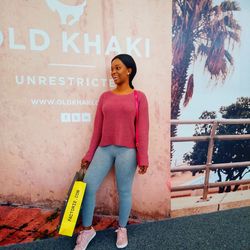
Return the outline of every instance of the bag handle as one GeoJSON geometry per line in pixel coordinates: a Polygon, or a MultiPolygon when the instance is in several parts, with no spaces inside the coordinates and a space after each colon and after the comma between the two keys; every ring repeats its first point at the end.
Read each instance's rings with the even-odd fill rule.
{"type": "Polygon", "coordinates": [[[77,173],[77,179],[78,181],[82,181],[86,172],[86,169],[80,168],[80,169],[77,173]]]}

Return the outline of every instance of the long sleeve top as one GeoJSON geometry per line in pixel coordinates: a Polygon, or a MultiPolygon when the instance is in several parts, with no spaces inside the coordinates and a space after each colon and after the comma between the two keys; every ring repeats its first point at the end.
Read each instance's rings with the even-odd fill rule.
{"type": "Polygon", "coordinates": [[[98,146],[104,146],[113,145],[122,146],[130,148],[136,148],[135,141],[135,125],[137,125],[139,146],[137,148],[138,160],[137,165],[148,165],[148,143],[149,125],[148,106],[147,99],[144,93],[137,90],[138,96],[139,112],[137,124],[136,121],[136,110],[134,93],[123,95],[116,94],[111,91],[107,91],[102,94],[99,99],[94,122],[94,128],[89,148],[84,158],[86,160],[91,161],[98,146]]]}

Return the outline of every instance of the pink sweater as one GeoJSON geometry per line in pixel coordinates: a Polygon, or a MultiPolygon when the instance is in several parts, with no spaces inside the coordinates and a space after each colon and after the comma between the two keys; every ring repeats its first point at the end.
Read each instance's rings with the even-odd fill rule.
{"type": "MultiPolygon", "coordinates": [[[[135,148],[135,123],[136,113],[134,93],[123,95],[114,94],[113,92],[107,91],[100,96],[95,117],[94,125],[94,129],[89,149],[84,157],[85,160],[91,161],[98,146],[104,146],[113,145],[122,146],[130,148],[135,148]]],[[[138,155],[138,165],[148,165],[148,138],[149,128],[148,105],[146,97],[144,93],[140,91],[138,91],[139,113],[138,122],[137,124],[139,145],[137,153],[138,155]]]]}

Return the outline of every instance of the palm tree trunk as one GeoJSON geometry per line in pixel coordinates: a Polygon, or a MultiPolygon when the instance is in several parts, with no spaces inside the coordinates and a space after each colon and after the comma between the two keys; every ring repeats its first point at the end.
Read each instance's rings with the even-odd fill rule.
{"type": "MultiPolygon", "coordinates": [[[[179,117],[180,113],[180,103],[183,96],[186,83],[187,79],[187,73],[189,65],[191,61],[191,57],[194,47],[189,45],[185,48],[184,53],[182,58],[178,64],[174,64],[174,67],[172,71],[172,75],[171,96],[171,119],[176,119],[179,117]]],[[[171,136],[175,136],[176,134],[176,126],[172,126],[171,129],[171,136]]],[[[188,42],[185,44],[193,44],[189,42],[188,42]]]]}

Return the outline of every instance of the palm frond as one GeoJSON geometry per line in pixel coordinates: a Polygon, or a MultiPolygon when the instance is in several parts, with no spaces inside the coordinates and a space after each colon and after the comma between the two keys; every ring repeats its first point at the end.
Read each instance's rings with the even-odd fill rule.
{"type": "Polygon", "coordinates": [[[238,33],[230,31],[228,31],[228,33],[229,39],[233,39],[234,41],[239,42],[240,41],[240,37],[238,33]]]}
{"type": "Polygon", "coordinates": [[[183,106],[186,107],[193,95],[194,82],[193,75],[192,73],[189,77],[188,81],[185,95],[184,99],[183,106]]]}
{"type": "Polygon", "coordinates": [[[231,65],[233,65],[233,61],[234,63],[233,58],[230,53],[226,50],[225,49],[225,53],[224,51],[226,59],[228,60],[231,65]]]}
{"type": "Polygon", "coordinates": [[[221,9],[223,12],[232,11],[239,11],[241,10],[237,2],[235,1],[230,1],[229,0],[222,2],[220,5],[221,9]]]}
{"type": "Polygon", "coordinates": [[[205,45],[203,43],[198,46],[197,54],[201,55],[202,56],[207,56],[209,51],[209,47],[205,45]]]}
{"type": "MultiPolygon", "coordinates": [[[[205,61],[205,66],[211,75],[211,77],[213,76],[217,79],[222,78],[223,80],[226,78],[227,72],[227,68],[226,61],[223,56],[219,55],[218,57],[217,53],[214,53],[207,57],[206,63],[205,61]]],[[[221,52],[220,54],[222,54],[221,52]]]]}
{"type": "Polygon", "coordinates": [[[221,14],[222,10],[221,11],[221,6],[217,6],[219,5],[215,6],[211,9],[211,13],[214,13],[215,16],[219,16],[221,14]]]}
{"type": "Polygon", "coordinates": [[[226,15],[223,20],[224,20],[224,24],[230,28],[234,30],[240,30],[241,28],[240,26],[237,22],[232,16],[233,15],[226,15]]]}

